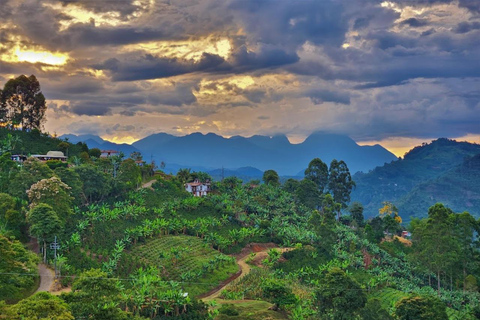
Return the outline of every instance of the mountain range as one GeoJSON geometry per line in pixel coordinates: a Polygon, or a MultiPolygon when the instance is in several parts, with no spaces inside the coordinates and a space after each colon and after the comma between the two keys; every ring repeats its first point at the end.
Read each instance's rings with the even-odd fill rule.
{"type": "Polygon", "coordinates": [[[146,161],[154,160],[158,164],[162,161],[166,163],[165,172],[175,172],[180,168],[186,167],[195,170],[210,171],[221,168],[232,169],[248,167],[253,167],[261,171],[272,169],[277,171],[280,175],[297,176],[303,176],[303,172],[313,158],[320,158],[329,165],[332,159],[344,160],[352,173],[359,171],[366,172],[398,158],[380,145],[368,146],[361,146],[347,136],[317,132],[309,136],[304,142],[297,144],[292,144],[285,135],[277,135],[272,137],[256,135],[251,137],[234,136],[227,138],[211,133],[206,134],[195,133],[179,137],[164,133],[153,134],[130,145],[126,144],[117,144],[106,141],[97,136],[88,135],[82,136],[64,135],[59,138],[68,138],[70,142],[84,141],[90,148],[113,149],[124,152],[127,156],[134,151],[140,151],[146,161]]]}

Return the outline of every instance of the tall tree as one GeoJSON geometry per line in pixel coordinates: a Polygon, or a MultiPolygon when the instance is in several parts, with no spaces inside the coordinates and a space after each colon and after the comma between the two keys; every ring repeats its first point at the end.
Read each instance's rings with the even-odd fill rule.
{"type": "Polygon", "coordinates": [[[118,181],[122,190],[131,190],[137,188],[141,184],[142,178],[141,174],[141,170],[134,160],[129,158],[123,161],[120,165],[118,171],[117,181],[118,181]]]}
{"type": "Polygon", "coordinates": [[[456,262],[458,258],[459,247],[459,243],[455,236],[451,216],[454,213],[439,202],[433,206],[429,208],[427,222],[418,224],[413,231],[413,236],[415,241],[415,245],[414,249],[420,261],[432,271],[436,274],[437,280],[437,291],[440,296],[441,280],[441,275],[447,272],[456,262]]]}
{"type": "Polygon", "coordinates": [[[336,202],[341,204],[342,208],[346,208],[347,204],[350,200],[350,194],[352,190],[355,186],[355,183],[352,179],[348,168],[346,164],[343,160],[339,161],[335,159],[330,164],[328,185],[328,189],[331,193],[335,201],[336,202]]]}
{"type": "Polygon", "coordinates": [[[52,208],[52,207],[46,204],[39,204],[29,211],[27,215],[27,220],[30,225],[30,233],[34,236],[39,240],[43,242],[43,260],[46,264],[46,245],[47,241],[52,240],[55,234],[60,232],[62,225],[60,220],[56,213],[52,208]]]}
{"type": "Polygon", "coordinates": [[[12,195],[25,200],[28,198],[26,191],[35,183],[43,179],[48,179],[54,175],[53,171],[49,168],[47,164],[36,159],[32,157],[24,161],[23,166],[19,172],[11,179],[9,187],[9,193],[12,195]]]}
{"type": "Polygon", "coordinates": [[[306,179],[313,181],[316,185],[321,194],[323,193],[328,183],[328,177],[329,173],[328,170],[328,166],[319,158],[314,158],[309,164],[307,168],[304,173],[306,179]]]}
{"type": "Polygon", "coordinates": [[[83,182],[83,188],[82,193],[85,203],[89,203],[100,200],[110,192],[111,187],[110,182],[111,177],[103,172],[98,168],[93,166],[87,165],[82,165],[74,168],[74,170],[80,177],[83,182]]]}
{"type": "Polygon", "coordinates": [[[303,179],[298,183],[297,181],[297,185],[295,192],[296,200],[312,210],[318,207],[320,203],[321,198],[320,196],[321,194],[316,185],[312,180],[307,179],[303,179]]]}
{"type": "Polygon", "coordinates": [[[453,217],[454,234],[458,241],[459,247],[458,256],[459,254],[459,263],[462,269],[463,286],[463,290],[466,290],[466,279],[470,270],[474,269],[478,264],[478,258],[479,250],[477,238],[480,230],[480,226],[473,216],[466,212],[459,214],[454,214],[453,217]]]}
{"type": "Polygon", "coordinates": [[[279,186],[280,184],[278,173],[274,170],[268,170],[264,172],[262,179],[266,185],[279,186]]]}
{"type": "Polygon", "coordinates": [[[43,179],[31,186],[27,193],[30,203],[30,208],[33,208],[41,203],[50,205],[54,210],[62,221],[64,223],[70,214],[72,214],[71,206],[73,199],[70,195],[70,187],[64,183],[57,177],[53,177],[48,179],[43,179]]]}
{"type": "Polygon", "coordinates": [[[22,75],[14,79],[7,81],[1,94],[0,101],[0,122],[12,126],[20,125],[23,130],[36,129],[40,130],[44,121],[46,109],[47,109],[45,98],[40,88],[40,83],[33,74],[29,77],[22,75]]]}
{"type": "Polygon", "coordinates": [[[353,221],[355,221],[355,222],[358,227],[362,227],[364,224],[364,217],[363,213],[364,209],[363,205],[359,202],[353,202],[350,206],[348,210],[350,213],[353,221]]]}
{"type": "Polygon", "coordinates": [[[338,320],[355,319],[357,314],[365,305],[367,301],[367,296],[358,283],[343,271],[338,268],[332,268],[321,280],[318,288],[315,292],[315,302],[319,310],[321,315],[332,315],[334,320],[338,320]]]}

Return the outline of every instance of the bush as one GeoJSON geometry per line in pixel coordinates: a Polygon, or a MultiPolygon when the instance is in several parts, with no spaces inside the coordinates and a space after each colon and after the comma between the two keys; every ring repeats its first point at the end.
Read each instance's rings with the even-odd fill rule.
{"type": "Polygon", "coordinates": [[[223,304],[219,310],[219,313],[222,314],[229,316],[238,316],[239,314],[239,313],[232,304],[223,304]]]}

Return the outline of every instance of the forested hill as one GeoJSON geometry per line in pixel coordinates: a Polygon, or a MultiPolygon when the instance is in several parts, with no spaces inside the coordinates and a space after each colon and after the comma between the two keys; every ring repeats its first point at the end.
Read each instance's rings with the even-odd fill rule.
{"type": "MultiPolygon", "coordinates": [[[[404,158],[376,168],[368,173],[356,173],[353,178],[357,185],[356,189],[352,194],[352,201],[358,201],[364,204],[366,216],[372,216],[377,215],[383,201],[390,201],[399,207],[401,216],[406,220],[410,216],[425,215],[425,211],[416,211],[422,208],[427,208],[436,202],[433,196],[427,197],[423,196],[433,194],[440,186],[440,181],[448,181],[442,193],[442,201],[448,203],[457,204],[451,208],[457,211],[467,210],[478,215],[480,212],[476,212],[470,205],[468,200],[474,189],[468,192],[460,192],[459,186],[465,181],[470,180],[472,175],[467,167],[460,169],[465,160],[480,153],[480,145],[441,138],[430,143],[416,147],[407,153],[404,158]],[[420,192],[420,190],[429,190],[429,192],[420,192]]],[[[466,184],[471,186],[473,182],[466,184]]]]}
{"type": "Polygon", "coordinates": [[[400,212],[407,216],[424,216],[424,212],[434,203],[440,202],[446,205],[456,212],[467,211],[475,216],[480,216],[480,154],[467,159],[459,166],[439,176],[438,178],[432,179],[418,185],[398,202],[398,207],[400,212]]]}

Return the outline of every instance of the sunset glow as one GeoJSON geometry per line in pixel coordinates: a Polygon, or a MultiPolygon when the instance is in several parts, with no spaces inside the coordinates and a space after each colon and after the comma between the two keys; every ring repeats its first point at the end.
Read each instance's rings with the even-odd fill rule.
{"type": "Polygon", "coordinates": [[[24,51],[20,49],[15,49],[15,53],[17,61],[22,62],[38,63],[42,63],[50,65],[62,65],[66,63],[69,57],[65,54],[53,53],[46,51],[36,51],[30,50],[24,51]]]}

